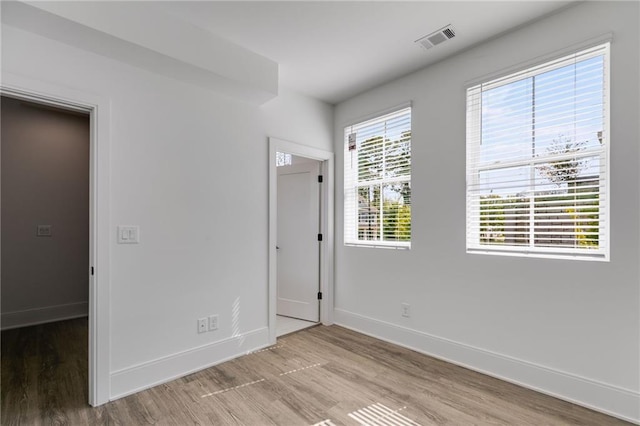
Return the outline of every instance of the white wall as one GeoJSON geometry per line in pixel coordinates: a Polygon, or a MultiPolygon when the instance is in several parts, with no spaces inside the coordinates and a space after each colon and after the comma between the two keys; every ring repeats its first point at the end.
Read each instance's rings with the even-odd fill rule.
{"type": "Polygon", "coordinates": [[[309,146],[327,151],[333,151],[333,108],[324,103],[281,87],[277,98],[265,104],[261,108],[263,125],[267,134],[272,137],[309,146]]]}
{"type": "Polygon", "coordinates": [[[45,2],[2,2],[2,22],[83,49],[172,78],[178,76],[185,81],[258,105],[275,98],[278,91],[278,64],[274,61],[249,50],[192,24],[167,16],[162,10],[147,2],[72,2],[49,1],[45,2]]]}
{"type": "Polygon", "coordinates": [[[11,328],[87,315],[88,311],[89,247],[89,116],[46,108],[3,97],[2,102],[2,287],[2,329],[11,328]],[[36,237],[36,225],[52,225],[52,234],[47,237],[36,237]]]}
{"type": "Polygon", "coordinates": [[[401,79],[382,86],[337,105],[335,115],[336,188],[343,186],[343,127],[362,117],[413,100],[412,247],[410,251],[343,247],[343,198],[336,197],[336,322],[390,340],[623,417],[640,420],[639,216],[639,31],[639,3],[585,2],[401,79]],[[611,262],[594,262],[465,254],[465,83],[607,33],[613,32],[611,59],[611,262]],[[411,303],[412,318],[401,318],[401,302],[411,303]]]}
{"type": "Polygon", "coordinates": [[[112,231],[110,277],[111,397],[117,397],[253,349],[268,342],[267,313],[268,136],[275,136],[324,149],[332,147],[332,108],[325,104],[283,89],[279,97],[259,108],[51,40],[5,25],[2,29],[2,70],[99,95],[110,101],[111,169],[110,217],[112,231]],[[140,225],[141,242],[138,246],[115,244],[116,227],[120,225],[140,225]],[[197,334],[197,319],[212,314],[219,314],[219,331],[197,334]]]}

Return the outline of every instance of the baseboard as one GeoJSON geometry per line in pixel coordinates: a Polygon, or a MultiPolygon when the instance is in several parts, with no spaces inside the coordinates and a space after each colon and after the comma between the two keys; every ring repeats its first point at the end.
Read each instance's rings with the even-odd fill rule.
{"type": "Polygon", "coordinates": [[[269,345],[269,329],[265,327],[196,348],[116,371],[111,374],[111,401],[167,382],[238,357],[251,351],[263,348],[269,345]]]}
{"type": "Polygon", "coordinates": [[[88,316],[88,302],[73,303],[46,307],[28,309],[20,311],[4,312],[1,315],[1,324],[0,328],[4,330],[29,326],[51,322],[88,316]]]}
{"type": "Polygon", "coordinates": [[[340,309],[334,309],[334,324],[413,350],[497,378],[628,421],[640,424],[640,392],[629,390],[514,358],[435,336],[422,332],[371,318],[340,309]]]}

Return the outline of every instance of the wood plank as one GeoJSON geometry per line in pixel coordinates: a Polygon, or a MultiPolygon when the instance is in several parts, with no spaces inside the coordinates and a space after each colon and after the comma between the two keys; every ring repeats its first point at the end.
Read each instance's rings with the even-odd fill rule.
{"type": "Polygon", "coordinates": [[[319,326],[284,336],[274,346],[95,408],[87,406],[87,319],[77,319],[2,332],[1,387],[1,424],[6,425],[90,424],[95,425],[177,425],[310,425],[328,420],[335,425],[358,425],[357,419],[388,414],[387,423],[412,422],[422,425],[451,425],[470,424],[493,425],[621,425],[629,423],[581,407],[336,326],[319,326]]]}

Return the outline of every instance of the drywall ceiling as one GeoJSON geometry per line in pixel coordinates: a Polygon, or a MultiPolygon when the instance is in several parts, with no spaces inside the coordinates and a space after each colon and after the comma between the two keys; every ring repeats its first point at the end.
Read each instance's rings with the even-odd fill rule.
{"type": "Polygon", "coordinates": [[[154,4],[141,1],[21,1],[4,1],[0,3],[2,24],[17,27],[89,51],[115,59],[152,72],[183,80],[234,98],[260,105],[278,95],[278,66],[276,62],[203,29],[154,8],[154,4]]]}
{"type": "Polygon", "coordinates": [[[431,64],[465,49],[569,5],[572,1],[524,1],[496,2],[474,1],[469,2],[449,1],[401,2],[397,1],[357,2],[240,1],[234,2],[208,1],[155,2],[154,4],[166,13],[197,26],[277,62],[279,67],[281,85],[331,103],[338,103],[356,94],[431,64]],[[414,41],[451,23],[456,32],[456,37],[429,50],[421,49],[414,41]]]}

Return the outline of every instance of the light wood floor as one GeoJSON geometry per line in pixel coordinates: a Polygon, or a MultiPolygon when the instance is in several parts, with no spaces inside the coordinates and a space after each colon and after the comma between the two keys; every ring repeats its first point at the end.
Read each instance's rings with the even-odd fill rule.
{"type": "Polygon", "coordinates": [[[626,423],[608,416],[510,384],[335,326],[329,327],[319,326],[284,336],[275,346],[219,365],[96,408],[87,407],[87,320],[80,319],[2,332],[1,389],[1,425],[31,425],[48,424],[93,425],[103,424],[124,425],[223,425],[234,424],[257,425],[399,425],[408,426],[441,424],[458,425],[614,425],[626,423]]]}
{"type": "Polygon", "coordinates": [[[308,328],[316,325],[319,323],[278,315],[276,317],[276,334],[278,337],[308,328]]]}

